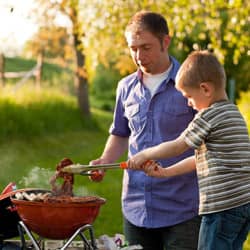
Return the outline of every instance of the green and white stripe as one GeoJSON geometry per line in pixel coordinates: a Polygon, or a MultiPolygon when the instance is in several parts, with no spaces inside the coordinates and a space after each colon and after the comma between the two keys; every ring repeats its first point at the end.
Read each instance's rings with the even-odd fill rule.
{"type": "Polygon", "coordinates": [[[183,133],[184,138],[188,145],[195,149],[196,159],[196,165],[199,183],[200,197],[200,214],[212,213],[225,210],[245,204],[250,202],[250,142],[245,121],[237,108],[237,106],[227,101],[224,101],[213,104],[208,108],[198,113],[192,122],[183,133]]]}

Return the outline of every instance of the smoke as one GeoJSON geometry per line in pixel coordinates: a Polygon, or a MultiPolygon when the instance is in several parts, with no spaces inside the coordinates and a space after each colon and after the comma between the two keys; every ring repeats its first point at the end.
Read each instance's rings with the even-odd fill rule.
{"type": "MultiPolygon", "coordinates": [[[[28,175],[27,176],[23,176],[21,179],[18,183],[18,188],[39,188],[49,190],[51,190],[51,187],[50,180],[53,175],[54,177],[55,171],[50,170],[36,166],[28,173],[28,175]]],[[[73,189],[74,196],[75,195],[82,196],[93,195],[97,195],[93,192],[92,192],[85,187],[87,186],[77,184],[79,185],[74,184],[73,189]]],[[[64,180],[62,179],[63,180],[58,180],[58,185],[60,185],[60,182],[64,180]]],[[[81,178],[85,178],[87,177],[83,177],[81,178]]],[[[88,178],[87,181],[89,181],[88,178]]]]}
{"type": "Polygon", "coordinates": [[[50,190],[51,189],[50,184],[49,182],[51,177],[54,175],[54,171],[38,167],[39,166],[36,166],[29,172],[27,176],[23,176],[21,180],[19,181],[18,186],[22,186],[28,188],[45,188],[50,190]]]}
{"type": "Polygon", "coordinates": [[[96,194],[94,192],[90,192],[85,186],[74,186],[74,187],[73,191],[74,195],[81,196],[86,196],[91,195],[95,196],[96,194]]]}

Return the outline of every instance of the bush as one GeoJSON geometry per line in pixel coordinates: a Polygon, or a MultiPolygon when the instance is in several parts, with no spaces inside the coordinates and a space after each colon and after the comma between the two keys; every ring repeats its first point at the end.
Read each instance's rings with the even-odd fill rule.
{"type": "Polygon", "coordinates": [[[92,105],[95,107],[100,108],[104,110],[113,110],[114,104],[115,103],[116,91],[117,84],[121,77],[118,71],[115,70],[110,67],[106,67],[103,65],[98,65],[95,75],[91,83],[91,87],[92,105]]]}
{"type": "Polygon", "coordinates": [[[11,92],[6,88],[2,88],[0,103],[0,122],[2,125],[0,132],[0,138],[3,139],[7,138],[24,137],[24,138],[33,136],[46,135],[53,133],[59,133],[72,130],[77,131],[81,130],[84,128],[92,129],[96,128],[94,122],[89,119],[83,119],[77,104],[76,97],[71,96],[55,89],[49,88],[38,90],[33,87],[26,86],[16,93],[11,92]]]}
{"type": "Polygon", "coordinates": [[[250,133],[250,91],[246,92],[241,92],[240,94],[240,98],[237,102],[237,107],[238,105],[239,109],[243,116],[247,124],[249,133],[250,133]]]}

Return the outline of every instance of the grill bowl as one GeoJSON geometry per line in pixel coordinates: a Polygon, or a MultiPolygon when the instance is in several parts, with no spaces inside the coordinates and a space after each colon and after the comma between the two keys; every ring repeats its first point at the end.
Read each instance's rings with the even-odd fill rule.
{"type": "MultiPolygon", "coordinates": [[[[78,228],[87,224],[92,224],[96,218],[99,213],[100,207],[105,203],[105,199],[99,197],[91,196],[76,197],[74,202],[74,197],[69,201],[64,200],[59,202],[53,201],[37,201],[19,200],[13,197],[12,195],[11,200],[13,204],[14,204],[21,219],[24,223],[29,229],[37,234],[42,237],[52,239],[65,239],[71,237],[78,228]]],[[[30,190],[25,193],[33,193],[50,192],[45,190],[30,190]]]]}

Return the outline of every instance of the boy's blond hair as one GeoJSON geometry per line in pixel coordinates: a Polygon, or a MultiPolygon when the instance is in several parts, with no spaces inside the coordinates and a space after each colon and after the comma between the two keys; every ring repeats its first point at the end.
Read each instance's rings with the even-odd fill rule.
{"type": "Polygon", "coordinates": [[[200,84],[205,82],[213,84],[217,90],[218,89],[225,88],[226,82],[226,75],[223,67],[218,60],[214,54],[206,50],[202,51],[195,51],[190,54],[183,63],[180,68],[178,72],[176,77],[176,81],[179,86],[188,87],[199,87],[200,84]]]}

